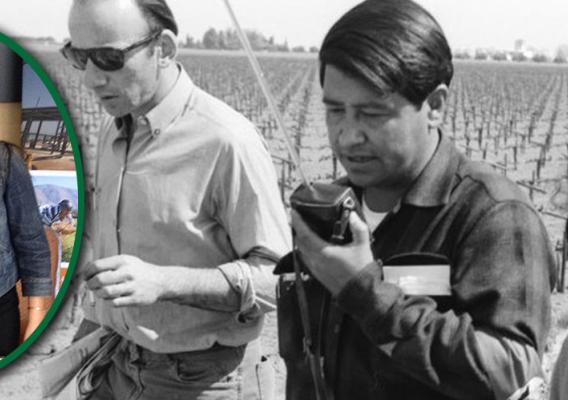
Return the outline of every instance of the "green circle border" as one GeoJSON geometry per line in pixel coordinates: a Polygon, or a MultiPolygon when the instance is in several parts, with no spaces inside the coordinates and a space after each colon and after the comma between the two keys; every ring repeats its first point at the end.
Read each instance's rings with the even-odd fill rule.
{"type": "Polygon", "coordinates": [[[72,148],[75,165],[79,203],[76,233],[70,262],[66,275],[57,295],[54,299],[45,317],[29,338],[19,345],[16,349],[0,360],[0,369],[4,368],[20,356],[35,342],[48,326],[52,319],[53,319],[65,297],[73,275],[79,254],[83,229],[84,211],[84,191],[83,168],[79,147],[74,128],[73,123],[67,110],[65,104],[55,86],[48,75],[37,60],[31,55],[18,43],[13,39],[1,32],[0,33],[0,42],[6,45],[14,52],[20,56],[26,64],[28,64],[41,80],[53,99],[63,120],[72,148]]]}

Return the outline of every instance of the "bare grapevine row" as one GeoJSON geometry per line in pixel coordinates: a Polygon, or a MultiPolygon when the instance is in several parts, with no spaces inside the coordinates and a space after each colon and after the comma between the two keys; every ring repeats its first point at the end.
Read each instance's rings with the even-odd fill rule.
{"type": "MultiPolygon", "coordinates": [[[[568,211],[568,67],[466,62],[457,64],[444,121],[444,130],[469,157],[486,162],[499,172],[505,174],[522,186],[543,215],[547,227],[558,250],[559,265],[564,265],[561,259],[565,257],[565,218],[568,211]]],[[[312,58],[260,57],[260,63],[297,149],[300,153],[307,175],[314,180],[332,180],[342,173],[329,150],[319,83],[317,77],[317,61],[312,58]]],[[[297,174],[289,160],[283,138],[276,125],[252,71],[245,57],[240,55],[183,53],[179,59],[197,85],[228,103],[253,121],[269,145],[278,174],[284,201],[292,188],[299,183],[297,174]]],[[[102,113],[101,108],[94,97],[80,82],[80,75],[66,64],[56,52],[43,52],[40,57],[65,98],[82,145],[87,174],[93,161],[94,147],[102,113]]]]}

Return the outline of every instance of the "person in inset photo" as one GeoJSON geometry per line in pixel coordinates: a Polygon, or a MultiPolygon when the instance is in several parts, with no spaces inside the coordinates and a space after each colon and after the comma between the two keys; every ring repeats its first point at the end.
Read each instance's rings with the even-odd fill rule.
{"type": "Polygon", "coordinates": [[[20,342],[20,320],[19,303],[16,288],[16,281],[21,280],[23,296],[29,297],[27,324],[23,333],[24,340],[30,336],[44,318],[48,309],[52,293],[52,280],[50,264],[50,252],[39,215],[31,178],[20,153],[13,145],[0,141],[0,192],[2,196],[0,202],[0,270],[2,277],[0,285],[0,356],[5,356],[17,347],[20,342]]]}
{"type": "MultiPolygon", "coordinates": [[[[540,365],[551,318],[550,294],[554,281],[555,264],[548,235],[537,211],[517,185],[484,164],[469,160],[441,130],[453,73],[452,54],[441,27],[428,11],[411,0],[365,0],[341,17],[327,33],[319,52],[320,76],[330,146],[348,174],[340,183],[353,188],[361,204],[365,222],[354,212],[349,219],[354,241],[346,245],[334,245],[321,239],[297,211],[291,215],[299,255],[311,277],[325,288],[330,299],[312,313],[311,338],[296,334],[292,351],[282,347],[288,367],[287,400],[323,398],[397,400],[414,399],[506,399],[544,375],[540,365]]],[[[302,298],[298,295],[298,306],[279,311],[279,320],[302,317],[302,298]]],[[[294,335],[282,325],[283,335],[294,335]]],[[[308,305],[315,299],[308,291],[308,305]]]]}
{"type": "MultiPolygon", "coordinates": [[[[63,240],[62,236],[75,234],[76,228],[72,215],[73,207],[72,202],[66,198],[55,204],[44,204],[39,207],[39,212],[44,229],[46,238],[49,245],[51,257],[51,265],[52,273],[56,278],[60,278],[60,270],[63,253],[63,240]]],[[[59,288],[59,282],[55,283],[56,292],[59,288]]]]}
{"type": "Polygon", "coordinates": [[[54,231],[60,234],[73,234],[76,230],[73,221],[72,213],[73,209],[71,201],[67,199],[63,199],[57,204],[44,204],[39,207],[39,211],[43,225],[50,228],[54,231]]]}
{"type": "Polygon", "coordinates": [[[20,129],[21,122],[22,60],[5,45],[0,44],[0,357],[6,356],[18,346],[21,340],[29,337],[44,318],[49,306],[53,290],[50,266],[50,253],[40,218],[32,181],[23,157],[20,129]],[[20,280],[23,296],[28,297],[27,322],[21,333],[21,319],[18,292],[16,285],[20,280]]]}

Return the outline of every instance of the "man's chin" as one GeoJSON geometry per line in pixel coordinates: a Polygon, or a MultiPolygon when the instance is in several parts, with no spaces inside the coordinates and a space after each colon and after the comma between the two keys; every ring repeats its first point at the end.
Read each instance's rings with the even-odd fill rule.
{"type": "Polygon", "coordinates": [[[350,182],[354,185],[361,188],[368,188],[373,187],[378,188],[382,188],[386,190],[396,190],[398,186],[399,182],[395,180],[383,177],[361,174],[346,173],[350,182]]]}
{"type": "Polygon", "coordinates": [[[104,107],[103,105],[103,108],[106,112],[108,114],[115,118],[120,118],[125,116],[129,114],[130,113],[123,110],[119,110],[109,107],[104,107]]]}
{"type": "Polygon", "coordinates": [[[363,188],[370,186],[372,186],[374,183],[373,179],[370,177],[358,174],[347,173],[348,177],[351,183],[352,183],[356,186],[363,188]]]}
{"type": "Polygon", "coordinates": [[[102,107],[106,112],[108,114],[112,116],[113,117],[118,118],[123,117],[129,114],[130,112],[123,107],[121,107],[117,104],[113,104],[113,102],[111,101],[100,100],[102,107]]]}

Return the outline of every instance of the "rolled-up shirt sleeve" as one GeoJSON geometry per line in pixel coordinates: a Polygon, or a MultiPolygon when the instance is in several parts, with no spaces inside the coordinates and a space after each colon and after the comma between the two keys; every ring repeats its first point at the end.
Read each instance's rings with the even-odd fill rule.
{"type": "Polygon", "coordinates": [[[278,188],[276,175],[271,158],[262,140],[256,132],[248,132],[243,141],[227,143],[225,147],[223,167],[216,171],[216,182],[214,200],[217,210],[217,217],[226,230],[233,248],[237,255],[236,260],[218,266],[231,286],[241,297],[240,312],[244,313],[256,309],[265,312],[275,310],[275,287],[277,279],[272,273],[277,261],[291,249],[291,241],[290,228],[278,188]]]}
{"type": "Polygon", "coordinates": [[[239,313],[247,313],[257,310],[261,312],[269,312],[275,310],[274,292],[275,282],[274,275],[265,273],[267,270],[272,271],[276,264],[273,258],[262,254],[262,249],[252,250],[250,255],[245,259],[239,260],[218,266],[234,291],[238,293],[240,298],[239,313]]]}
{"type": "Polygon", "coordinates": [[[52,283],[50,265],[50,252],[39,213],[31,178],[22,159],[17,154],[12,154],[5,195],[10,235],[18,266],[18,275],[22,283],[22,291],[25,296],[47,296],[52,294],[52,283]]]}

